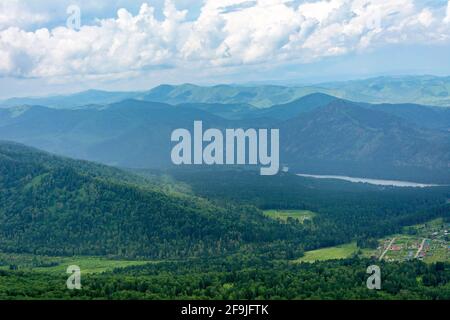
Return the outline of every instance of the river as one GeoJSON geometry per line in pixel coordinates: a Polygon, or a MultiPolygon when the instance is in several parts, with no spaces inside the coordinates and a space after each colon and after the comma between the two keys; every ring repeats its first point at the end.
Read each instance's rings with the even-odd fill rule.
{"type": "Polygon", "coordinates": [[[344,176],[330,175],[319,175],[301,174],[297,174],[298,176],[310,178],[323,179],[334,179],[347,181],[355,183],[364,183],[381,186],[409,187],[423,188],[443,186],[444,185],[432,184],[428,184],[412,182],[392,180],[371,179],[365,178],[361,178],[344,176]]]}

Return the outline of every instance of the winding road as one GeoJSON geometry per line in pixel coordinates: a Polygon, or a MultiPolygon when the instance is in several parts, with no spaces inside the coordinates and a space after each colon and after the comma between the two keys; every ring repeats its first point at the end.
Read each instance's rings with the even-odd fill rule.
{"type": "Polygon", "coordinates": [[[380,262],[382,260],[392,245],[396,239],[397,238],[393,238],[390,242],[386,249],[384,251],[379,258],[380,262]]]}
{"type": "Polygon", "coordinates": [[[419,247],[418,252],[417,250],[415,257],[413,258],[417,259],[420,253],[423,249],[425,243],[427,239],[425,237],[422,241],[420,246],[419,247]]]}

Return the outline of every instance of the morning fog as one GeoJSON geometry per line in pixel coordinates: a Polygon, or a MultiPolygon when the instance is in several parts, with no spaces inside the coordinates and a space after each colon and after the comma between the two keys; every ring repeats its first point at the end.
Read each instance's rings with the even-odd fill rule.
{"type": "Polygon", "coordinates": [[[270,142],[269,139],[269,129],[226,129],[222,131],[218,129],[210,128],[203,132],[203,125],[202,121],[194,121],[193,136],[189,130],[181,128],[173,131],[171,137],[171,142],[178,142],[173,148],[171,154],[172,162],[176,165],[252,165],[261,165],[260,175],[276,175],[279,170],[279,129],[270,129],[270,142]]]}

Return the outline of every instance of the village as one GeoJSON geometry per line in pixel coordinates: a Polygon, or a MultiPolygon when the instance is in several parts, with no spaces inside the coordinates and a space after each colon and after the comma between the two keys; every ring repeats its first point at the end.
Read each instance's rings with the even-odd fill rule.
{"type": "Polygon", "coordinates": [[[382,239],[379,246],[375,252],[371,252],[370,257],[390,262],[401,261],[406,261],[416,259],[429,263],[441,261],[450,261],[450,223],[445,223],[441,218],[424,224],[405,228],[404,233],[386,238],[382,239]]]}

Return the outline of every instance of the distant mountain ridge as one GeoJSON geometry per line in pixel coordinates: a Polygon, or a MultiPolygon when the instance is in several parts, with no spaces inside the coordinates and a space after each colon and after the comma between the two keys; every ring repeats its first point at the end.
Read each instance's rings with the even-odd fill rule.
{"type": "Polygon", "coordinates": [[[282,164],[301,173],[332,174],[436,183],[450,183],[450,109],[415,105],[375,105],[348,101],[316,92],[287,104],[265,109],[257,109],[247,105],[205,104],[184,104],[176,106],[163,103],[137,100],[127,100],[98,108],[81,108],[73,110],[61,110],[37,106],[0,109],[0,139],[15,141],[66,156],[99,162],[110,165],[134,168],[160,168],[172,165],[170,155],[173,145],[170,140],[171,131],[180,128],[192,129],[194,120],[202,120],[205,128],[280,128],[280,154],[282,164]]]}
{"type": "Polygon", "coordinates": [[[376,111],[380,111],[403,119],[420,127],[449,131],[450,129],[450,109],[438,107],[415,104],[394,104],[390,103],[374,104],[350,101],[321,93],[314,93],[298,99],[287,104],[277,105],[270,108],[255,111],[252,115],[254,117],[270,117],[282,120],[287,120],[295,117],[299,115],[325,106],[336,101],[341,101],[349,104],[356,105],[359,107],[376,111]]]}
{"type": "MultiPolygon", "coordinates": [[[[170,135],[173,130],[180,127],[190,127],[195,120],[200,119],[212,126],[223,126],[225,120],[212,114],[196,109],[177,108],[166,104],[133,100],[127,100],[122,102],[109,105],[107,109],[99,110],[95,109],[61,110],[37,106],[28,109],[18,116],[1,117],[0,126],[0,137],[6,140],[16,141],[48,151],[75,158],[96,161],[111,165],[117,165],[127,167],[142,167],[166,165],[170,160],[170,152],[171,146],[170,135]]],[[[0,110],[0,115],[8,114],[8,109],[0,110]]]]}
{"type": "Polygon", "coordinates": [[[268,108],[275,105],[287,104],[312,93],[321,93],[353,101],[370,103],[417,104],[446,107],[450,107],[450,77],[418,76],[401,76],[399,77],[380,77],[368,79],[307,85],[280,86],[270,85],[253,86],[233,85],[200,86],[191,84],[175,85],[161,85],[148,91],[128,92],[111,92],[96,90],[90,90],[74,94],[55,96],[31,98],[13,98],[0,102],[0,106],[7,107],[29,105],[42,105],[54,108],[71,109],[89,105],[105,105],[122,101],[128,99],[165,103],[174,105],[198,103],[205,104],[222,104],[249,105],[259,108],[268,108]]]}
{"type": "Polygon", "coordinates": [[[423,75],[425,76],[388,76],[359,80],[340,82],[323,83],[320,86],[325,89],[334,91],[336,96],[354,101],[374,103],[387,103],[400,104],[411,103],[425,105],[450,107],[450,77],[440,77],[423,75]]]}
{"type": "Polygon", "coordinates": [[[395,177],[406,181],[410,176],[419,181],[450,181],[450,131],[431,129],[419,126],[392,114],[377,110],[376,105],[369,108],[363,107],[359,104],[338,99],[325,106],[291,119],[281,124],[280,131],[284,133],[281,143],[284,154],[284,161],[294,169],[322,174],[326,172],[357,177],[376,176],[383,179],[395,177]]]}
{"type": "Polygon", "coordinates": [[[136,97],[139,93],[129,92],[113,92],[97,90],[89,90],[73,94],[61,95],[45,97],[13,98],[0,102],[0,106],[6,106],[8,107],[13,106],[36,105],[43,105],[47,107],[62,109],[71,109],[89,105],[102,105],[109,104],[128,99],[136,97]]]}
{"type": "MultiPolygon", "coordinates": [[[[209,87],[204,87],[187,84],[186,85],[174,86],[165,85],[154,88],[140,98],[141,100],[164,102],[171,104],[194,103],[201,103],[242,104],[248,104],[260,108],[267,108],[277,104],[286,103],[294,100],[309,94],[317,92],[317,89],[312,87],[301,87],[299,88],[293,87],[273,86],[267,85],[256,87],[251,87],[232,85],[221,85],[209,87]]],[[[330,90],[322,90],[329,94],[333,92],[330,90]]]]}

